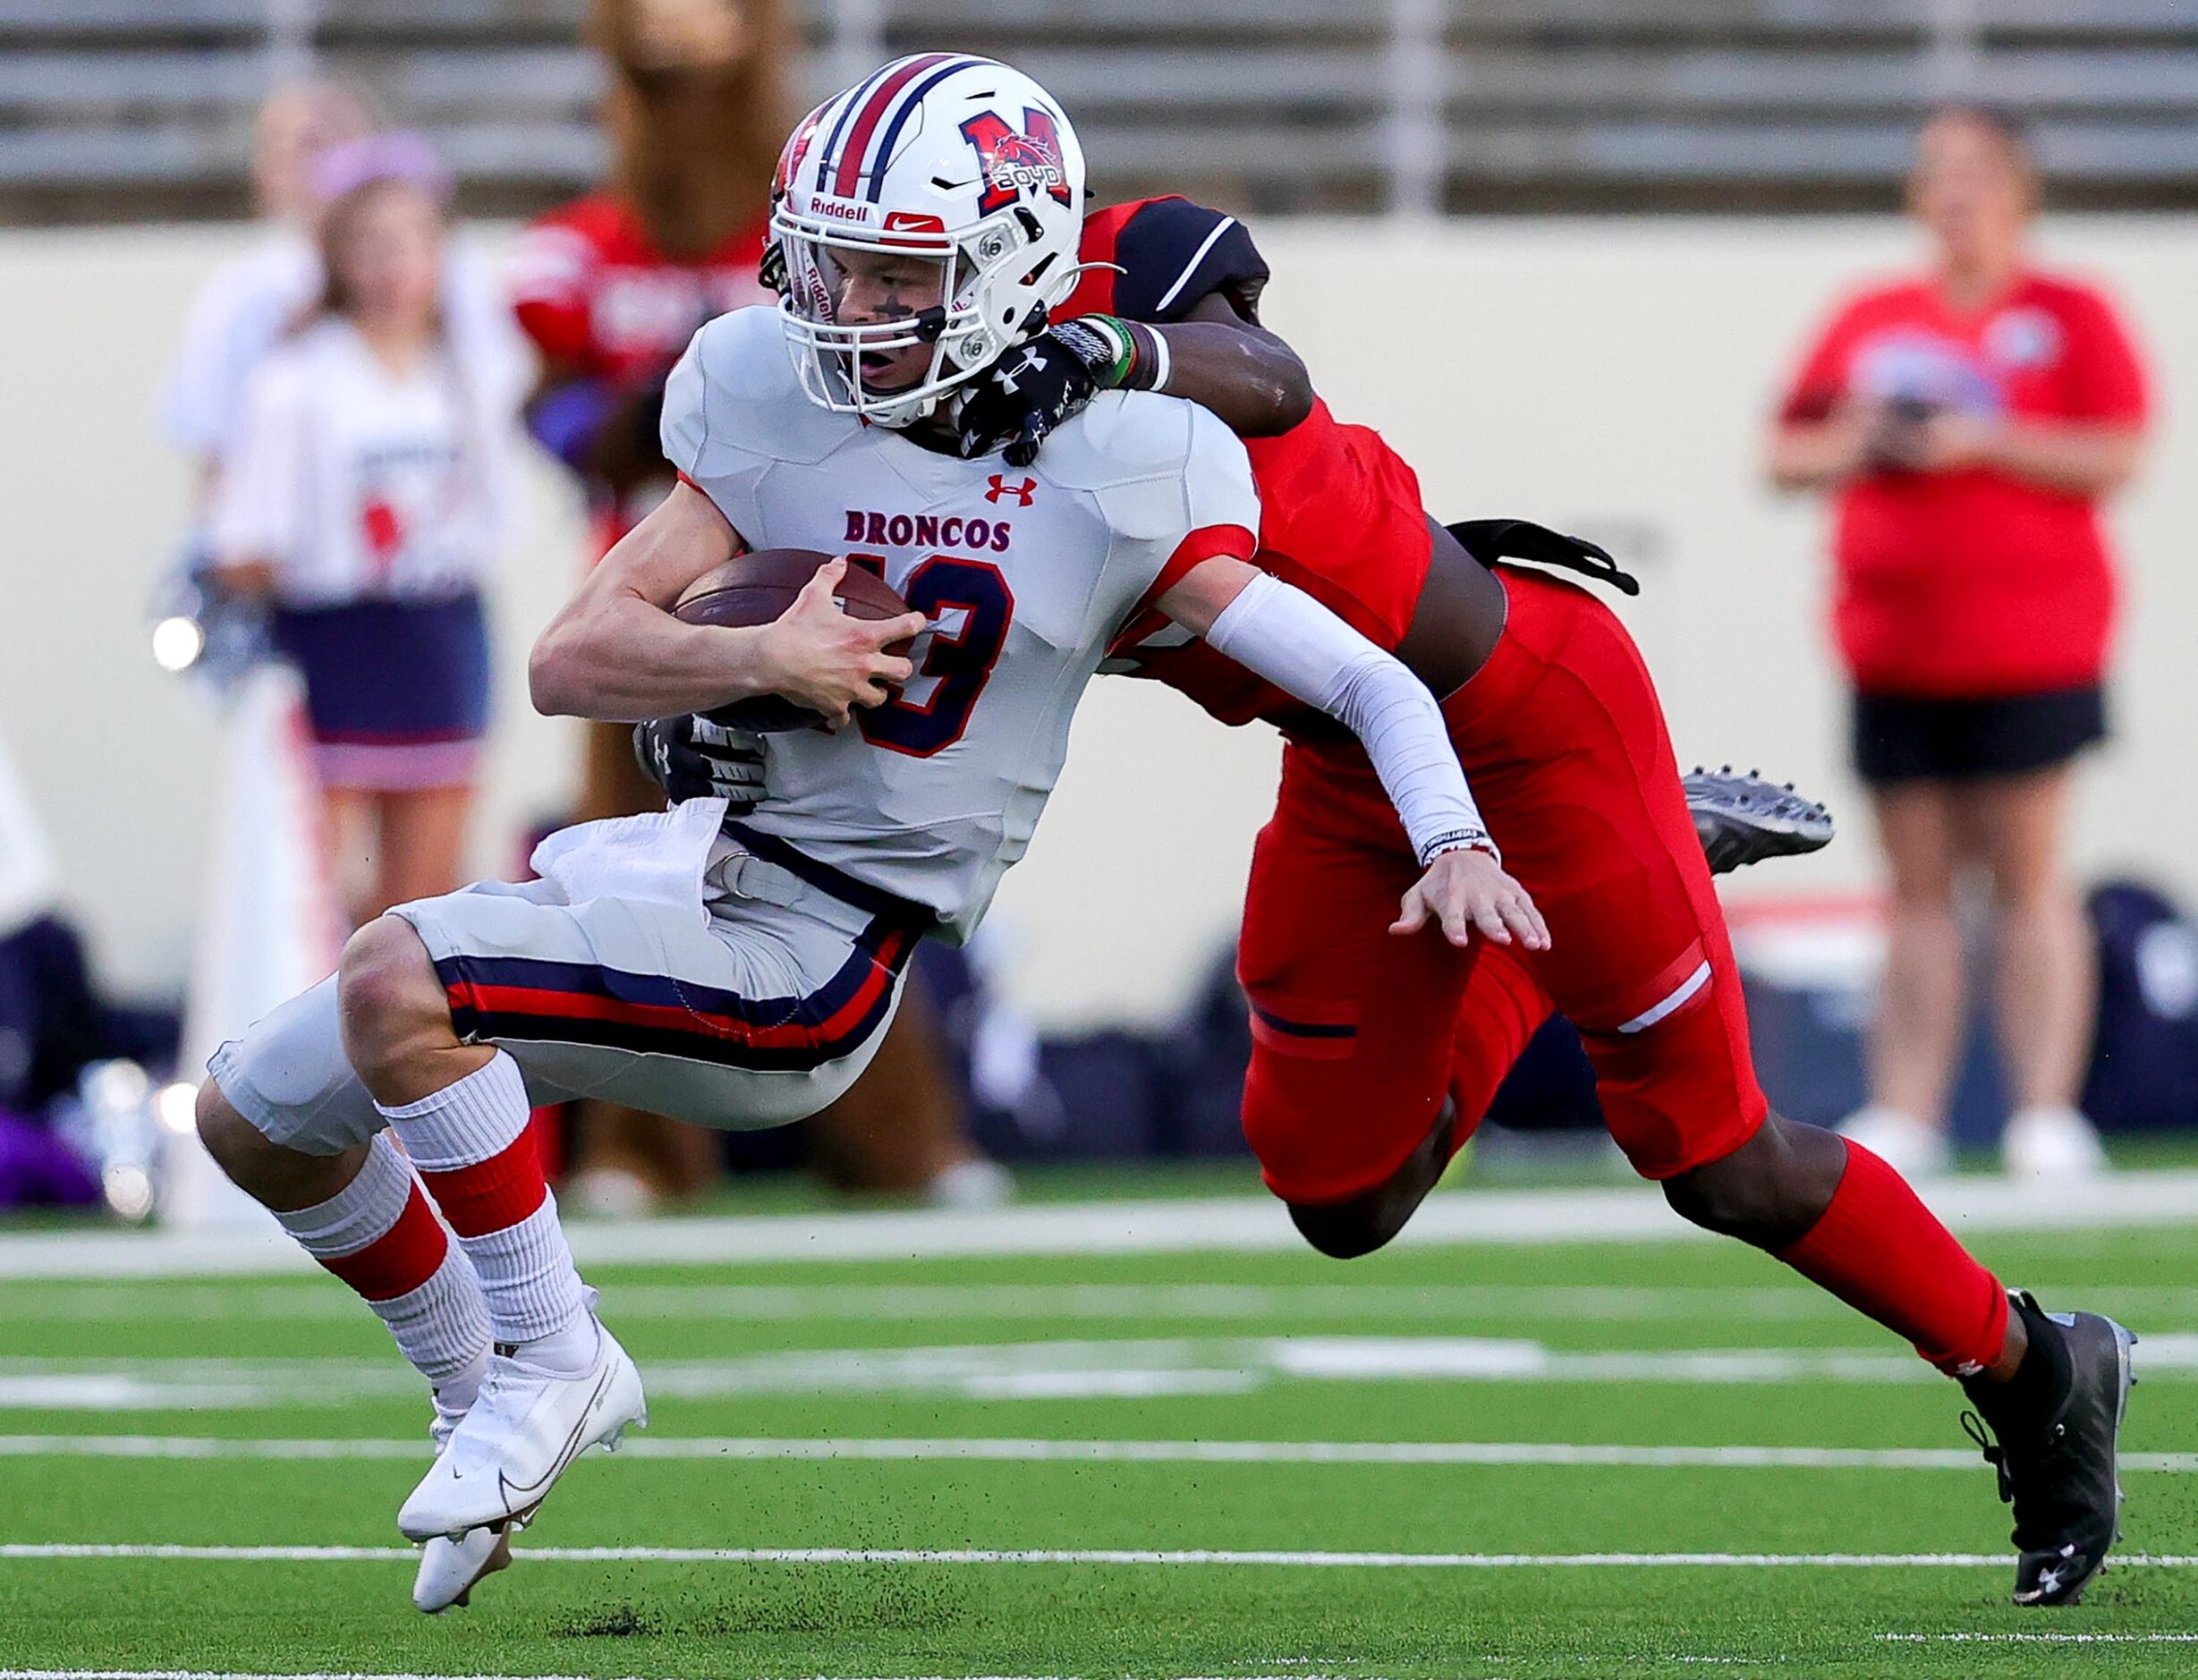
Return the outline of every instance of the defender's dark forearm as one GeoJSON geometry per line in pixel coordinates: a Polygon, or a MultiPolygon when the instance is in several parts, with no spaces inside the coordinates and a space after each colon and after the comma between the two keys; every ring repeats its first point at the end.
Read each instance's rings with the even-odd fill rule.
{"type": "Polygon", "coordinates": [[[1262,328],[1243,323],[1198,320],[1144,328],[1166,339],[1168,365],[1163,390],[1207,408],[1242,437],[1267,437],[1286,432],[1305,420],[1311,412],[1314,395],[1305,367],[1286,342],[1262,328]]]}

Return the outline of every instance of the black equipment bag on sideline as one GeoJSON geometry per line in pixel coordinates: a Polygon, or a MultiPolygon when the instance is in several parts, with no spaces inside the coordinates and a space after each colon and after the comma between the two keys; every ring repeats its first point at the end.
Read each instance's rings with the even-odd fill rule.
{"type": "Polygon", "coordinates": [[[2099,1006],[2091,1065],[2081,1100],[2084,1111],[2107,1132],[2198,1127],[2198,929],[2154,887],[2122,879],[2103,884],[2091,894],[2087,907],[2099,956],[2099,1006]]]}

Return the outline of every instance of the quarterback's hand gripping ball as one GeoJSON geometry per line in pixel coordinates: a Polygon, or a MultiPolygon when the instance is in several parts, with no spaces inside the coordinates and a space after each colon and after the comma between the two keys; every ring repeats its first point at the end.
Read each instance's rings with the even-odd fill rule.
{"type": "Polygon", "coordinates": [[[811,550],[780,548],[745,553],[707,573],[686,589],[673,611],[683,623],[726,627],[770,627],[767,648],[771,692],[716,708],[707,716],[720,725],[760,734],[823,725],[835,729],[848,722],[854,707],[876,707],[914,673],[906,654],[913,639],[929,623],[874,573],[811,550]]]}

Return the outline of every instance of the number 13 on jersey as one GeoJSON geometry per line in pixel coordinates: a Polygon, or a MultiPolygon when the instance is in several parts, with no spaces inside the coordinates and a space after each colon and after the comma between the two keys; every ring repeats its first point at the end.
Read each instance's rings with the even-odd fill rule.
{"type": "MultiPolygon", "coordinates": [[[[856,712],[857,725],[870,744],[918,758],[932,757],[959,740],[1002,652],[1013,615],[1014,597],[1000,569],[988,562],[934,554],[919,564],[900,591],[911,607],[933,620],[927,648],[913,679],[878,707],[856,712]]],[[[850,554],[849,563],[884,576],[884,556],[850,554]]]]}

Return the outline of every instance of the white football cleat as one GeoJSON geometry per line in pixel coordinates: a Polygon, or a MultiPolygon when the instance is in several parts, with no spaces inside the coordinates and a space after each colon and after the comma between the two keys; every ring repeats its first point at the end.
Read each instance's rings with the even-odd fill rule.
{"type": "Polygon", "coordinates": [[[437,1461],[400,1508],[398,1526],[407,1538],[421,1542],[440,1536],[460,1541],[471,1531],[492,1528],[530,1517],[572,1461],[591,1445],[615,1449],[627,1427],[647,1425],[646,1402],[637,1369],[615,1339],[598,1323],[597,1357],[587,1369],[573,1376],[544,1371],[500,1352],[492,1356],[479,1395],[437,1461]]]}
{"type": "Polygon", "coordinates": [[[2000,1146],[2004,1168],[2012,1175],[2063,1180],[2095,1177],[2108,1169],[2108,1160],[2098,1133],[2088,1118],[2073,1106],[2064,1105],[2038,1105],[2020,1110],[2010,1118],[2003,1133],[2000,1146]]]}
{"type": "MultiPolygon", "coordinates": [[[[497,1529],[474,1530],[455,1540],[441,1535],[427,1540],[412,1591],[413,1603],[425,1614],[439,1614],[447,1608],[469,1606],[471,1589],[485,1576],[511,1566],[510,1537],[520,1526],[514,1523],[497,1529]]],[[[446,1450],[485,1373],[487,1355],[483,1354],[463,1386],[464,1405],[454,1404],[447,1396],[455,1390],[448,1386],[436,1390],[429,1435],[438,1456],[446,1450]]]]}
{"type": "Polygon", "coordinates": [[[420,1611],[436,1616],[451,1607],[468,1607],[471,1590],[483,1577],[511,1566],[511,1536],[520,1525],[514,1523],[498,1527],[471,1530],[457,1539],[438,1535],[427,1540],[412,1591],[412,1601],[420,1611]]]}
{"type": "MultiPolygon", "coordinates": [[[[437,1391],[433,1397],[433,1412],[429,1429],[429,1436],[437,1457],[446,1450],[459,1424],[463,1421],[467,1408],[446,1404],[441,1392],[437,1391]]],[[[475,1390],[477,1394],[479,1378],[478,1374],[475,1379],[475,1390]]],[[[485,1357],[481,1362],[485,1371],[485,1357]]]]}
{"type": "Polygon", "coordinates": [[[1944,1132],[1900,1111],[1871,1103],[1854,1112],[1835,1128],[1842,1136],[1874,1153],[1903,1178],[1912,1182],[1946,1175],[1952,1169],[1952,1157],[1944,1132]]]}

